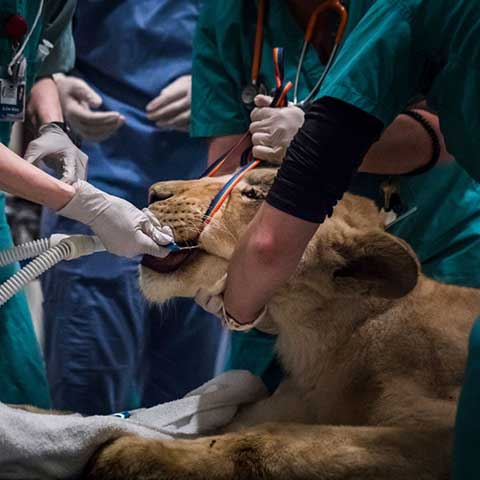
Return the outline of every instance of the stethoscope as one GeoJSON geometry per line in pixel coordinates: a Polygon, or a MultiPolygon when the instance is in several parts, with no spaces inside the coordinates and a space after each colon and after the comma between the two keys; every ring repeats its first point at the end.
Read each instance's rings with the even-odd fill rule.
{"type": "MultiPolygon", "coordinates": [[[[263,41],[263,30],[266,8],[266,0],[259,0],[253,60],[251,74],[251,83],[242,90],[242,102],[251,106],[256,95],[260,93],[266,93],[266,89],[260,81],[259,76],[261,62],[263,41]]],[[[244,178],[246,174],[260,165],[260,161],[251,157],[251,150],[249,147],[242,155],[242,160],[240,168],[226,182],[212,200],[202,218],[202,229],[206,227],[227,200],[235,187],[244,178]]],[[[312,38],[314,29],[318,21],[319,16],[328,10],[333,10],[339,14],[341,18],[340,25],[336,35],[335,44],[327,64],[326,69],[330,68],[343,37],[347,20],[347,11],[339,0],[327,0],[316,9],[310,18],[305,36],[304,43],[297,72],[296,83],[298,84],[299,76],[307,47],[312,38]]],[[[273,97],[271,107],[284,107],[288,104],[287,93],[293,85],[289,82],[285,82],[284,73],[284,50],[280,48],[273,48],[273,60],[275,71],[276,88],[273,97]]],[[[216,175],[228,159],[243,143],[250,134],[248,130],[236,144],[212,163],[200,177],[212,177],[216,175]]],[[[303,106],[307,104],[319,89],[326,74],[326,71],[303,102],[299,104],[303,106]]],[[[197,248],[196,246],[181,246],[173,242],[167,246],[172,252],[197,248]]],[[[296,98],[296,86],[294,95],[296,98]]]]}
{"type": "MultiPolygon", "coordinates": [[[[340,0],[326,0],[316,8],[310,17],[304,37],[304,41],[297,68],[294,84],[293,96],[295,105],[302,107],[307,107],[320,89],[332,65],[344,36],[348,18],[347,10],[340,0]],[[298,99],[298,88],[301,72],[308,47],[312,39],[315,28],[321,15],[330,11],[335,13],[339,16],[340,20],[339,26],[336,35],[334,45],[322,75],[306,97],[300,101],[298,99]]],[[[251,74],[251,82],[242,90],[242,100],[245,105],[249,107],[253,106],[255,96],[259,94],[267,94],[267,89],[261,82],[259,76],[262,55],[263,37],[263,33],[267,4],[267,0],[259,0],[258,5],[254,51],[251,74]]]]}

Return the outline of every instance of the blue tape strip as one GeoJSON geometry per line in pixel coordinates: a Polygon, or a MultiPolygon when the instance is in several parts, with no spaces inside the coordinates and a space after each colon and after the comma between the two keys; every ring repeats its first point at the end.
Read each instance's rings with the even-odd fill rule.
{"type": "Polygon", "coordinates": [[[175,243],[176,242],[172,242],[168,244],[163,247],[173,252],[180,251],[181,249],[182,248],[175,243]]]}
{"type": "Polygon", "coordinates": [[[123,419],[127,419],[131,417],[131,413],[128,411],[124,411],[122,412],[116,413],[112,415],[112,416],[123,419]]]}

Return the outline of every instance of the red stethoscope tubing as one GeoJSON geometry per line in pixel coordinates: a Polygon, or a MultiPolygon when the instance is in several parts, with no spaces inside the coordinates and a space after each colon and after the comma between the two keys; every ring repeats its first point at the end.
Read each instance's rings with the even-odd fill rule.
{"type": "Polygon", "coordinates": [[[347,24],[348,16],[346,9],[339,0],[326,0],[315,9],[310,18],[307,27],[304,38],[304,40],[307,44],[311,42],[316,25],[320,16],[328,11],[328,10],[336,12],[340,18],[340,24],[336,33],[335,44],[340,44],[343,38],[347,24]]]}
{"type": "Polygon", "coordinates": [[[254,52],[251,73],[251,79],[252,85],[257,85],[258,83],[262,55],[263,41],[263,33],[266,11],[266,0],[259,0],[258,3],[257,19],[256,24],[256,31],[254,47],[254,52]]]}
{"type": "Polygon", "coordinates": [[[303,45],[297,68],[294,86],[293,103],[300,106],[308,106],[320,89],[332,65],[344,36],[348,20],[348,12],[340,0],[327,0],[317,7],[311,16],[305,33],[303,45]],[[331,52],[324,70],[321,76],[309,93],[305,99],[300,102],[298,100],[298,88],[301,72],[308,46],[312,39],[314,31],[320,16],[329,11],[336,12],[340,19],[340,23],[337,31],[333,48],[331,52]]]}

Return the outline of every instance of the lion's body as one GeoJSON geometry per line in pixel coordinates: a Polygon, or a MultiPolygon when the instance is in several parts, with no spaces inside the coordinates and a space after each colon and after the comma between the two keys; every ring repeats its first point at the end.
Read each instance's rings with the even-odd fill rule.
{"type": "MultiPolygon", "coordinates": [[[[238,478],[398,480],[402,479],[442,480],[448,478],[454,417],[466,359],[468,334],[475,318],[480,312],[480,291],[439,284],[419,274],[417,259],[408,247],[382,231],[382,217],[368,200],[347,196],[336,209],[334,216],[321,227],[310,244],[294,277],[276,295],[268,306],[272,324],[278,333],[277,350],[287,374],[286,379],[273,396],[244,408],[224,432],[193,441],[151,441],[130,437],[121,438],[100,452],[90,472],[91,479],[229,479],[238,478]]],[[[272,171],[254,174],[237,189],[214,223],[201,233],[199,242],[203,251],[189,258],[175,273],[161,274],[145,268],[142,273],[142,287],[147,297],[155,301],[163,301],[172,296],[194,296],[199,287],[212,284],[224,274],[237,239],[252,217],[271,181],[272,171]],[[256,188],[258,200],[245,201],[242,191],[256,188]]],[[[222,180],[202,180],[193,182],[173,182],[154,186],[152,190],[159,200],[151,206],[152,211],[175,228],[177,237],[187,241],[197,237],[202,214],[222,180]]]]}
{"type": "MultiPolygon", "coordinates": [[[[361,311],[356,304],[346,305],[331,303],[327,311],[301,312],[278,307],[288,320],[280,329],[277,346],[282,363],[289,375],[279,392],[288,387],[298,401],[296,408],[286,407],[282,420],[286,421],[298,412],[305,411],[302,421],[330,425],[360,425],[409,426],[452,425],[466,358],[467,337],[476,314],[480,311],[480,294],[476,291],[441,285],[421,277],[419,284],[411,294],[383,313],[381,305],[372,305],[372,311],[361,311]]],[[[276,420],[276,396],[261,402],[269,405],[264,409],[270,417],[257,416],[253,422],[276,420]]],[[[314,293],[298,291],[291,294],[297,298],[314,293]]],[[[241,415],[248,419],[248,411],[241,415]]]]}

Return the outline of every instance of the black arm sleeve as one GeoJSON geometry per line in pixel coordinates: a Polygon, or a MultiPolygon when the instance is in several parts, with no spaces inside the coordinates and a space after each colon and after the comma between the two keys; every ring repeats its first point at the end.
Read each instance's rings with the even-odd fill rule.
{"type": "Polygon", "coordinates": [[[347,190],[353,176],[371,145],[377,141],[383,130],[383,124],[378,119],[347,103],[330,97],[325,97],[315,102],[306,114],[304,124],[294,139],[287,152],[285,160],[278,172],[277,176],[266,200],[273,207],[298,218],[315,223],[322,223],[327,216],[331,216],[333,208],[347,190]]]}

